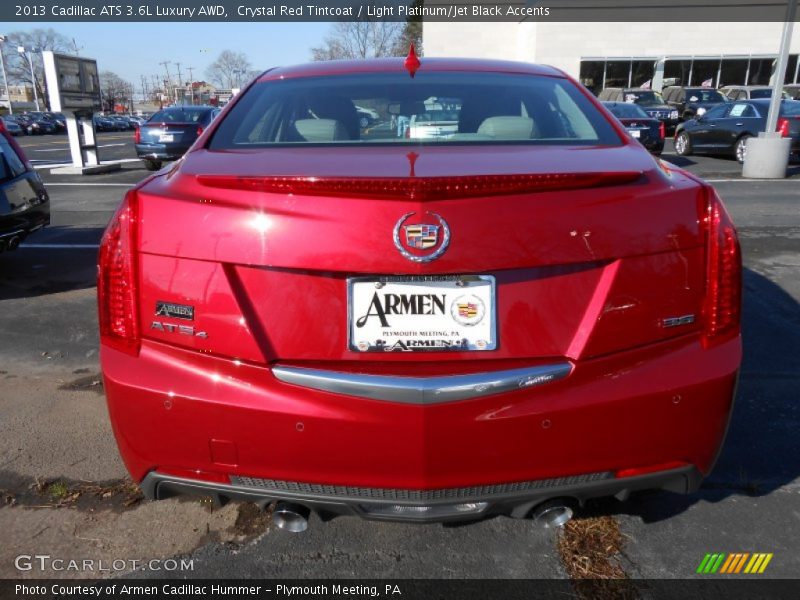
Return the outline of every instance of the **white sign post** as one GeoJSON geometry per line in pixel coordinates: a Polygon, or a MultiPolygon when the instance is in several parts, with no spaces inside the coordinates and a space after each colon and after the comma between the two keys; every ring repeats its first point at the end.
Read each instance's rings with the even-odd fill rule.
{"type": "Polygon", "coordinates": [[[100,87],[97,64],[94,59],[58,54],[51,51],[42,52],[51,110],[65,113],[69,143],[73,166],[68,172],[78,174],[118,168],[120,164],[100,166],[93,115],[101,106],[100,87]]]}

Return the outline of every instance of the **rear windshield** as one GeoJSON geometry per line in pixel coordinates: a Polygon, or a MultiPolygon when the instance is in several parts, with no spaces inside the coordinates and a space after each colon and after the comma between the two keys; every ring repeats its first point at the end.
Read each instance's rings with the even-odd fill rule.
{"type": "Polygon", "coordinates": [[[800,116],[800,101],[788,100],[784,100],[781,104],[780,114],[784,116],[800,116]]]}
{"type": "Polygon", "coordinates": [[[568,80],[559,78],[491,73],[417,73],[413,80],[404,72],[283,79],[256,83],[229,111],[208,145],[209,149],[235,149],[281,145],[326,144],[344,145],[367,144],[477,144],[514,143],[588,145],[621,145],[622,141],[611,125],[579,89],[568,80]],[[356,106],[374,111],[378,119],[360,119],[356,106]]]}
{"type": "Polygon", "coordinates": [[[772,93],[772,89],[759,89],[755,90],[751,90],[750,95],[751,99],[767,98],[771,98],[772,93]]]}
{"type": "Polygon", "coordinates": [[[624,101],[630,103],[635,103],[644,106],[664,105],[664,100],[662,96],[659,92],[651,91],[624,91],[624,101]]]}
{"type": "Polygon", "coordinates": [[[716,90],[702,89],[691,89],[686,91],[687,102],[707,102],[711,103],[716,102],[724,102],[729,100],[716,90]]]}
{"type": "Polygon", "coordinates": [[[191,109],[193,108],[179,109],[172,108],[156,112],[150,120],[156,122],[186,122],[191,123],[203,121],[210,111],[209,109],[191,109]]]}
{"type": "Polygon", "coordinates": [[[649,115],[639,106],[632,104],[614,104],[608,106],[609,110],[618,118],[649,118],[649,115]]]}

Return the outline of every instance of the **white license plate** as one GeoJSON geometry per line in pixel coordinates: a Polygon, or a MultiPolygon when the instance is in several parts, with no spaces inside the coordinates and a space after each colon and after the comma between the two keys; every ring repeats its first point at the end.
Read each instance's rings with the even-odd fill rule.
{"type": "Polygon", "coordinates": [[[640,131],[638,130],[629,130],[630,133],[632,137],[636,138],[640,138],[640,131]]]}
{"type": "Polygon", "coordinates": [[[172,134],[161,134],[159,137],[159,142],[173,142],[174,140],[174,135],[172,134]]]}
{"type": "Polygon", "coordinates": [[[362,352],[476,351],[494,350],[497,346],[496,331],[495,280],[493,276],[411,276],[407,277],[355,278],[348,279],[349,346],[352,351],[362,352]]]}

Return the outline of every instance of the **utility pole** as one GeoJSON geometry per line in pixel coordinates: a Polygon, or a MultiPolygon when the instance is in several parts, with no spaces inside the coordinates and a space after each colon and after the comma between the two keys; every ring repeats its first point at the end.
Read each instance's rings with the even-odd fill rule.
{"type": "Polygon", "coordinates": [[[143,94],[143,99],[145,104],[149,103],[149,99],[148,88],[146,78],[143,74],[139,77],[141,78],[141,82],[143,94]]]}
{"type": "Polygon", "coordinates": [[[172,88],[170,74],[168,69],[168,65],[172,62],[170,61],[164,61],[159,63],[159,64],[164,66],[166,73],[165,85],[165,89],[166,95],[169,95],[169,97],[172,97],[172,93],[170,91],[171,86],[172,88]]]}
{"type": "MultiPolygon", "coordinates": [[[[176,62],[177,68],[178,78],[176,90],[176,104],[177,102],[178,92],[178,88],[183,88],[183,82],[181,73],[180,68],[181,63],[180,62],[176,62]]],[[[183,97],[184,103],[185,101],[185,89],[184,92],[182,95],[183,97]]]]}
{"type": "Polygon", "coordinates": [[[189,81],[190,99],[191,105],[194,105],[193,82],[193,67],[189,66],[187,68],[189,75],[189,81]]]}
{"type": "Polygon", "coordinates": [[[10,96],[10,92],[8,86],[8,82],[5,65],[3,50],[5,43],[6,39],[7,39],[5,35],[0,35],[0,67],[2,67],[2,71],[3,81],[8,102],[9,114],[13,115],[13,110],[11,101],[10,96]]]}

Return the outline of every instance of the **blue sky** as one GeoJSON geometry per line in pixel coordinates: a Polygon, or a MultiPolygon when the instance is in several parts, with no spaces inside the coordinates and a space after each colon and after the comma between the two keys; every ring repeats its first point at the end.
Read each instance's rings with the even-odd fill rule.
{"type": "Polygon", "coordinates": [[[193,67],[193,78],[198,81],[205,78],[205,69],[221,51],[227,49],[245,53],[255,69],[265,69],[272,66],[293,64],[310,61],[310,48],[321,44],[332,24],[325,23],[183,23],[69,23],[5,24],[2,33],[40,28],[51,28],[76,41],[81,55],[97,59],[100,70],[110,70],[139,87],[141,75],[164,77],[164,67],[157,63],[170,60],[169,70],[173,78],[176,74],[176,63],[180,62],[182,75],[188,79],[187,67],[193,67]]]}

